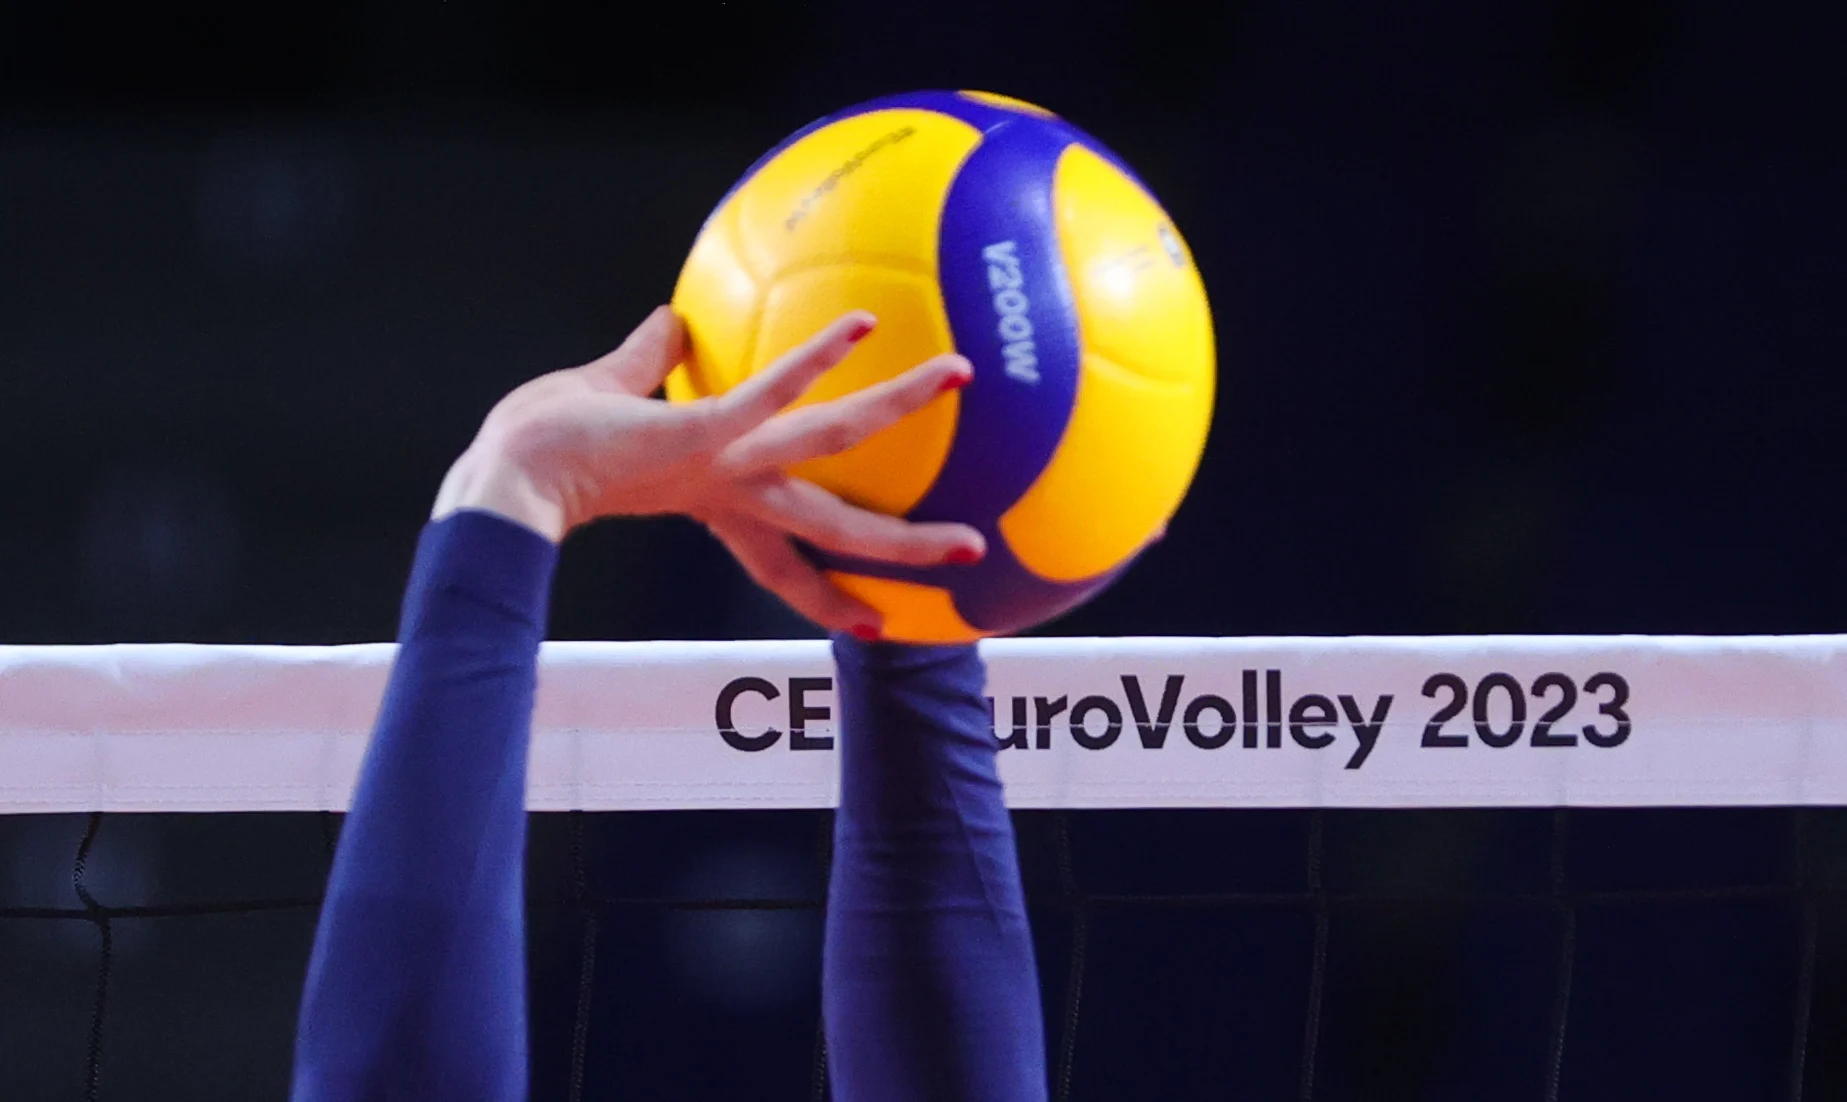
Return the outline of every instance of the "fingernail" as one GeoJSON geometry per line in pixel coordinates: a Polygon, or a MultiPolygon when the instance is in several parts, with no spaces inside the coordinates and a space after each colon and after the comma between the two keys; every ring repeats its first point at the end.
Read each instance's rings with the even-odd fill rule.
{"type": "Polygon", "coordinates": [[[948,552],[944,559],[945,564],[954,565],[969,565],[980,561],[983,556],[982,552],[972,547],[957,547],[948,552]]]}
{"type": "Polygon", "coordinates": [[[973,375],[972,371],[961,371],[949,376],[940,384],[939,393],[947,392],[961,389],[966,386],[972,381],[973,375]]]}
{"type": "Polygon", "coordinates": [[[879,629],[875,625],[862,623],[853,626],[850,630],[854,637],[864,643],[876,643],[880,637],[879,629]]]}
{"type": "Polygon", "coordinates": [[[850,343],[858,343],[871,333],[875,325],[873,321],[861,319],[855,322],[846,335],[846,340],[850,343]]]}

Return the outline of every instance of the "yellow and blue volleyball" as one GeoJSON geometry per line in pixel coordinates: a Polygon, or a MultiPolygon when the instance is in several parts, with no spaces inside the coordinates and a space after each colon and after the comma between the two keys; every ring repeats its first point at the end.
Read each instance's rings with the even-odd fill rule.
{"type": "Polygon", "coordinates": [[[890,378],[940,353],[959,352],[974,364],[973,380],[843,454],[803,464],[792,471],[864,507],[912,519],[966,522],[985,533],[989,552],[980,563],[911,569],[810,551],[835,583],[882,611],[886,638],[913,643],[958,642],[1028,629],[1068,611],[1106,587],[1167,524],[1193,479],[1208,432],[1215,387],[1214,339],[1207,296],[1186,243],[1158,202],[1127,166],[1093,138],[1040,107],[983,92],[919,92],[871,101],[810,124],[761,159],[717,206],[692,247],[672,300],[691,334],[689,359],[668,381],[669,398],[683,400],[724,392],[850,309],[867,309],[879,318],[878,328],[803,400],[820,402],[890,378]]]}

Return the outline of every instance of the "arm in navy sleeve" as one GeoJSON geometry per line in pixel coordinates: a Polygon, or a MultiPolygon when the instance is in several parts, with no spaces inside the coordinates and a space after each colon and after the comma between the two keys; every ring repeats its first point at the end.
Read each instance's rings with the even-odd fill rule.
{"type": "Polygon", "coordinates": [[[337,852],[312,954],[299,1022],[293,1088],[295,1102],[422,1100],[501,1102],[524,1098],[527,1090],[523,890],[526,766],[539,651],[557,545],[525,528],[485,513],[463,511],[429,524],[423,532],[404,603],[400,645],[337,852]]]}
{"type": "Polygon", "coordinates": [[[823,1004],[835,1098],[843,1102],[1037,1102],[1047,1097],[1042,1015],[1031,937],[1011,823],[1003,797],[982,662],[974,646],[924,647],[857,643],[841,637],[836,642],[842,779],[825,934],[823,1004]]]}

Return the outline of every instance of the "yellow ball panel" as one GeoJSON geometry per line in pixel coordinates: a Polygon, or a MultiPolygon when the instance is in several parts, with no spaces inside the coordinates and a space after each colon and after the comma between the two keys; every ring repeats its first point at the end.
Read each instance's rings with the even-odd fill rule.
{"type": "Polygon", "coordinates": [[[1192,259],[1160,206],[1127,176],[1087,149],[1073,145],[1061,157],[1054,183],[1054,217],[1077,311],[1084,352],[1072,418],[1054,456],[1035,483],[1001,519],[1000,528],[1022,563],[1037,574],[1059,581],[1076,581],[1110,570],[1138,551],[1177,509],[1197,468],[1210,424],[1215,387],[1215,355],[1209,305],[1192,259]]]}
{"type": "Polygon", "coordinates": [[[799,140],[762,167],[735,195],[741,256],[751,272],[773,278],[808,264],[851,258],[935,274],[938,228],[945,197],[960,166],[982,139],[977,129],[951,117],[924,110],[895,109],[876,111],[835,122],[799,140]]]}
{"type": "Polygon", "coordinates": [[[1119,170],[1086,148],[1073,145],[1061,156],[1054,182],[1055,223],[1079,315],[1083,346],[1124,367],[1159,378],[1202,388],[1202,404],[1210,406],[1215,360],[1211,315],[1204,287],[1184,241],[1155,200],[1119,170]]]}
{"type": "Polygon", "coordinates": [[[667,378],[668,396],[676,401],[726,391],[741,381],[750,358],[760,299],[759,284],[745,268],[735,246],[736,203],[729,203],[711,218],[693,245],[673,293],[672,304],[687,326],[690,348],[688,361],[667,378]]]}
{"type": "Polygon", "coordinates": [[[827,577],[844,591],[879,610],[883,616],[883,637],[890,641],[917,644],[951,644],[973,642],[983,637],[982,633],[966,623],[955,608],[949,594],[942,589],[908,582],[828,571],[827,577]]]}
{"type": "Polygon", "coordinates": [[[693,383],[688,365],[682,364],[672,369],[664,381],[665,397],[672,402],[689,402],[705,395],[693,383]]]}
{"type": "Polygon", "coordinates": [[[1023,565],[1039,575],[1057,581],[1080,581],[1113,568],[1141,549],[1177,509],[1197,468],[1209,421],[1209,403],[1202,401],[1197,387],[1156,379],[1124,368],[1093,353],[1085,353],[1073,415],[1057,452],[1033,485],[999,520],[1000,530],[1023,565]]]}
{"type": "MultiPolygon", "coordinates": [[[[759,370],[850,309],[866,309],[879,318],[874,332],[811,388],[797,406],[830,400],[896,376],[934,356],[953,351],[953,339],[935,280],[915,273],[861,265],[840,264],[804,270],[776,281],[765,297],[751,371],[759,370]]],[[[960,395],[950,391],[846,452],[797,465],[792,471],[865,508],[896,515],[909,511],[931,486],[948,453],[957,422],[960,395]]]]}

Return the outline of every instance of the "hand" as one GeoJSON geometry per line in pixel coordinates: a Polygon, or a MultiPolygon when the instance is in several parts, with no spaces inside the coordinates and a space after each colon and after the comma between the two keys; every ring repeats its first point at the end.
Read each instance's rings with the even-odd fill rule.
{"type": "Polygon", "coordinates": [[[846,555],[909,565],[975,561],[986,551],[982,535],[965,525],[911,522],[861,509],[783,471],[794,463],[847,450],[943,393],[967,384],[973,371],[960,356],[937,357],[893,379],[825,403],[786,410],[872,330],[874,319],[861,311],[847,315],[725,394],[678,405],[650,397],[685,353],[685,330],[672,310],[662,306],[616,350],[584,366],[554,372],[521,385],[497,404],[445,480],[432,513],[434,520],[464,508],[492,511],[558,542],[575,527],[605,516],[680,513],[701,521],[722,541],[754,579],[822,627],[876,638],[879,613],[836,588],[795,548],[794,539],[846,555]]]}

